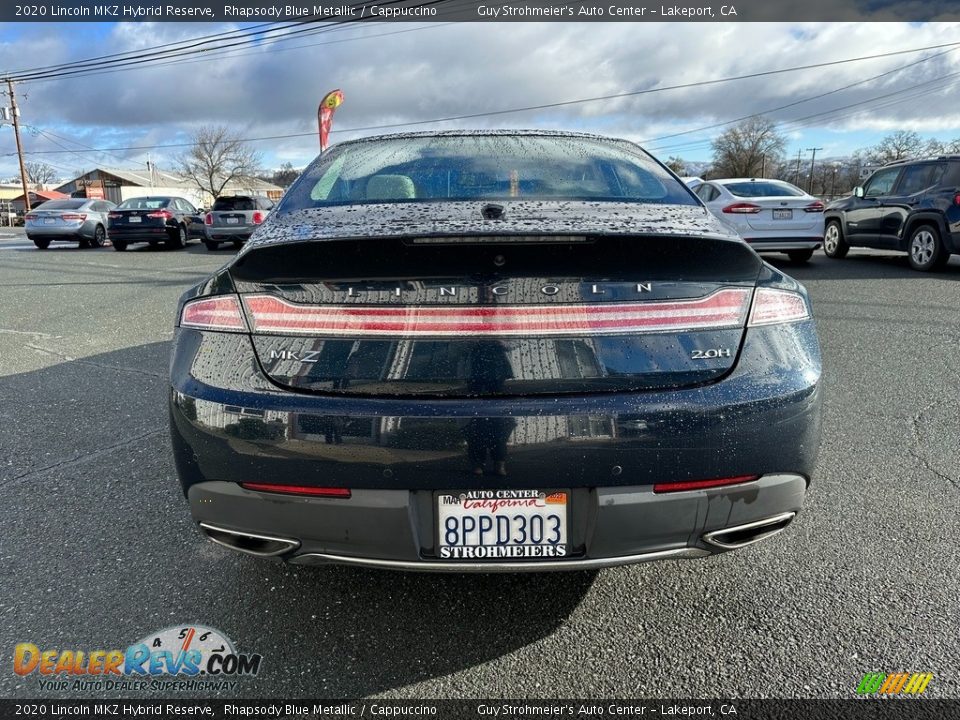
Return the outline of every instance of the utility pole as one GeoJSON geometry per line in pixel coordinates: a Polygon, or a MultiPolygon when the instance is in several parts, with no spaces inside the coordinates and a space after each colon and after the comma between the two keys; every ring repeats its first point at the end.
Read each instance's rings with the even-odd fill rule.
{"type": "Polygon", "coordinates": [[[799,186],[799,176],[801,159],[801,155],[802,149],[798,149],[795,173],[795,181],[794,185],[799,186]]]}
{"type": "Polygon", "coordinates": [[[808,185],[808,192],[812,194],[813,185],[814,179],[814,172],[816,152],[825,148],[820,147],[815,147],[813,148],[807,148],[807,151],[812,151],[812,156],[810,170],[810,177],[808,185]]]}
{"type": "Polygon", "coordinates": [[[10,96],[12,121],[16,142],[24,200],[25,213],[31,210],[26,172],[19,129],[18,110],[15,95],[13,81],[8,78],[7,81],[9,98],[10,96]]]}

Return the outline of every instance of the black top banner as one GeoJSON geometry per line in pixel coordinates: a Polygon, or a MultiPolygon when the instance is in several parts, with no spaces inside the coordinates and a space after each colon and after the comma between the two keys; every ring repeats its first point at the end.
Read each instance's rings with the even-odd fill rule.
{"type": "Polygon", "coordinates": [[[475,718],[490,720],[638,719],[689,720],[950,720],[960,715],[960,700],[925,700],[918,698],[904,701],[888,700],[594,700],[568,699],[546,700],[335,700],[329,699],[197,700],[167,699],[145,700],[114,699],[104,700],[0,700],[0,718],[204,718],[218,720],[222,718],[301,720],[361,720],[391,720],[404,719],[471,720],[475,718]]]}
{"type": "Polygon", "coordinates": [[[265,22],[318,21],[369,22],[522,22],[541,21],[574,22],[580,21],[681,22],[834,21],[955,21],[960,19],[960,0],[806,0],[802,2],[778,2],[774,0],[724,0],[718,3],[708,2],[654,3],[637,0],[380,0],[373,2],[321,2],[306,0],[283,2],[267,0],[197,0],[187,3],[155,2],[125,2],[117,4],[95,0],[63,0],[59,2],[3,3],[0,7],[0,22],[196,22],[200,21],[265,22]]]}

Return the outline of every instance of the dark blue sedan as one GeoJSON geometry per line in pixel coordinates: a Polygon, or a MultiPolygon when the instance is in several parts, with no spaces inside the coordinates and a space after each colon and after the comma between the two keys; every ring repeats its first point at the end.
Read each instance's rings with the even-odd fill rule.
{"type": "Polygon", "coordinates": [[[820,437],[821,357],[809,300],[803,286],[763,261],[745,242],[725,231],[678,178],[632,142],[581,134],[518,131],[428,133],[364,139],[333,146],[307,169],[236,258],[181,299],[171,369],[170,414],[175,463],[193,516],[208,539],[235,550],[299,564],[344,563],[371,567],[436,571],[498,571],[596,568],[659,559],[696,558],[739,548],[783,531],[800,512],[815,462],[820,437]]]}

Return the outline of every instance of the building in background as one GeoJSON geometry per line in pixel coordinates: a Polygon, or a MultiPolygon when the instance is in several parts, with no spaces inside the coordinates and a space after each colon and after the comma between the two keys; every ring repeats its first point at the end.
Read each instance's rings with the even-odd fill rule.
{"type": "MultiPolygon", "coordinates": [[[[210,208],[214,199],[207,193],[202,192],[192,183],[184,180],[177,175],[155,168],[134,170],[106,167],[98,167],[58,186],[57,190],[70,196],[103,199],[116,203],[132,198],[147,196],[176,196],[184,198],[199,208],[210,208]]],[[[284,190],[277,185],[258,179],[227,184],[223,195],[257,195],[267,197],[274,201],[279,200],[284,190]]]]}

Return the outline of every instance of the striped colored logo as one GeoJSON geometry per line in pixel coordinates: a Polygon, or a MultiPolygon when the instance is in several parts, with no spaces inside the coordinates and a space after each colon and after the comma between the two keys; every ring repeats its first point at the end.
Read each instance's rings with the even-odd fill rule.
{"type": "Polygon", "coordinates": [[[923,693],[933,678],[933,673],[867,673],[863,677],[855,693],[864,695],[871,694],[892,695],[897,694],[918,695],[923,693]]]}

